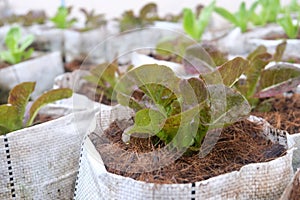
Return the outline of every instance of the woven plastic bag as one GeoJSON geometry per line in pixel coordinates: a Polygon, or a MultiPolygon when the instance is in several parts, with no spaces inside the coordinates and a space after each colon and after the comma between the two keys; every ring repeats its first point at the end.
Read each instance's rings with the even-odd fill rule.
{"type": "Polygon", "coordinates": [[[295,144],[294,146],[296,147],[295,151],[293,153],[293,167],[296,172],[296,169],[300,168],[300,133],[296,133],[298,134],[293,134],[289,136],[294,140],[295,144]]]}
{"type": "Polygon", "coordinates": [[[87,61],[99,63],[103,62],[105,58],[105,46],[100,44],[107,36],[107,32],[104,26],[99,28],[97,28],[90,30],[81,32],[79,31],[69,30],[65,30],[64,33],[64,46],[65,56],[66,62],[70,62],[75,59],[85,58],[89,59],[84,61],[88,62],[87,61]],[[97,46],[98,46],[96,51],[91,51],[97,46]]]}
{"type": "Polygon", "coordinates": [[[39,56],[29,60],[10,66],[6,68],[0,69],[0,87],[9,90],[18,84],[28,81],[33,81],[37,82],[35,89],[35,91],[31,94],[34,99],[41,95],[45,91],[50,89],[53,85],[55,77],[63,73],[64,71],[62,60],[60,52],[51,52],[53,53],[40,54],[39,56]]]}
{"type": "MultiPolygon", "coordinates": [[[[264,123],[264,131],[262,135],[274,141],[279,141],[280,144],[284,144],[289,149],[285,155],[274,160],[267,162],[246,165],[239,170],[214,177],[200,182],[184,184],[156,184],[137,181],[128,177],[124,177],[107,172],[102,160],[101,155],[98,153],[88,137],[85,138],[81,152],[80,166],[74,195],[77,200],[86,199],[153,199],[226,199],[278,199],[281,195],[293,175],[292,162],[293,148],[291,148],[294,142],[290,140],[286,132],[274,131],[265,121],[258,118],[252,117],[250,120],[260,123],[264,123]]],[[[99,134],[108,127],[111,122],[117,119],[122,120],[127,119],[131,116],[120,105],[109,109],[102,109],[96,116],[97,127],[95,130],[99,134]]]]}
{"type": "Polygon", "coordinates": [[[78,166],[78,162],[81,142],[95,114],[99,109],[99,105],[82,96],[74,94],[73,98],[63,100],[55,104],[50,105],[42,109],[40,113],[45,113],[53,116],[58,115],[67,115],[60,118],[47,122],[7,134],[0,137],[0,199],[72,199],[78,166]]]}

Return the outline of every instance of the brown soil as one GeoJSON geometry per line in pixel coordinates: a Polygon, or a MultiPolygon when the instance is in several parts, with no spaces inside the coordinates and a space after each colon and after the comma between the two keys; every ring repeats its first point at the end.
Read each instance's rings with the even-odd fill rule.
{"type": "Polygon", "coordinates": [[[6,67],[10,66],[10,64],[2,62],[0,64],[0,69],[6,68],[6,67]]]}
{"type": "MultiPolygon", "coordinates": [[[[281,33],[271,33],[273,34],[269,34],[269,35],[264,37],[264,39],[268,40],[272,40],[285,39],[289,39],[287,35],[285,33],[279,34],[281,33]]],[[[298,35],[296,39],[300,39],[300,30],[298,34],[298,35]]]]}
{"type": "Polygon", "coordinates": [[[90,70],[94,65],[91,63],[85,62],[84,59],[76,59],[68,63],[65,63],[64,66],[66,72],[70,72],[74,71],[78,69],[86,70],[90,70]]]}
{"type": "Polygon", "coordinates": [[[288,199],[291,200],[299,200],[300,198],[300,173],[297,173],[297,174],[293,182],[293,186],[290,194],[288,199]]]}
{"type": "MultiPolygon", "coordinates": [[[[260,126],[246,120],[237,123],[224,129],[217,143],[209,154],[201,159],[198,154],[194,153],[189,155],[184,155],[170,164],[157,170],[150,172],[138,173],[126,172],[126,169],[143,169],[147,166],[133,165],[136,163],[149,163],[149,159],[144,162],[139,160],[141,153],[152,152],[163,147],[160,143],[155,148],[152,144],[150,140],[154,138],[131,138],[130,143],[126,145],[121,139],[123,131],[119,128],[116,122],[112,123],[110,127],[100,136],[95,133],[91,134],[90,138],[101,155],[106,167],[109,172],[132,178],[136,180],[155,183],[163,183],[167,184],[178,183],[186,183],[199,181],[208,179],[212,177],[237,170],[243,166],[250,163],[255,163],[269,161],[284,154],[285,150],[283,146],[267,141],[258,135],[262,130],[260,126]],[[132,152],[130,157],[126,156],[126,152],[132,152]],[[118,171],[115,166],[120,167],[118,171]],[[115,149],[121,149],[119,152],[115,149]]],[[[150,161],[155,162],[155,155],[150,161]]]]}
{"type": "Polygon", "coordinates": [[[253,112],[253,115],[260,116],[267,120],[270,124],[276,128],[284,130],[287,130],[290,134],[299,133],[300,133],[300,96],[299,94],[295,94],[290,98],[282,96],[279,96],[273,99],[268,100],[271,105],[272,106],[270,111],[268,112],[253,112]]]}
{"type": "Polygon", "coordinates": [[[151,52],[148,56],[153,57],[154,59],[166,61],[178,63],[181,63],[181,58],[178,57],[178,56],[171,54],[173,55],[162,55],[151,52]]]}
{"type": "Polygon", "coordinates": [[[50,121],[55,119],[59,118],[59,116],[55,117],[43,114],[38,114],[36,118],[35,117],[34,122],[33,124],[35,125],[50,121]]]}

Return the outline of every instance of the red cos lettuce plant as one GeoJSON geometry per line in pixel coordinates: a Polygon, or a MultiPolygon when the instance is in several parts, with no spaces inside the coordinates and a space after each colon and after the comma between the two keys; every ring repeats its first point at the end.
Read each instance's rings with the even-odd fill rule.
{"type": "Polygon", "coordinates": [[[149,3],[142,7],[140,11],[138,16],[136,16],[132,10],[126,11],[122,14],[122,18],[120,20],[119,18],[120,26],[120,30],[123,31],[124,31],[136,28],[140,28],[153,23],[154,21],[159,19],[157,11],[157,5],[154,3],[149,3]]]}
{"type": "Polygon", "coordinates": [[[0,105],[0,135],[4,134],[24,128],[32,125],[34,120],[37,115],[39,110],[45,105],[50,103],[64,98],[68,98],[72,96],[72,90],[68,89],[58,89],[49,91],[45,93],[35,100],[31,106],[29,112],[29,117],[27,118],[25,117],[26,105],[28,104],[31,93],[34,91],[35,86],[35,82],[24,82],[14,87],[10,92],[8,99],[8,104],[0,105]]]}
{"type": "MultiPolygon", "coordinates": [[[[124,76],[120,80],[116,85],[114,94],[121,105],[128,106],[136,112],[134,119],[134,125],[125,130],[125,135],[157,136],[155,137],[174,148],[194,151],[200,149],[203,139],[207,133],[215,130],[233,122],[248,114],[250,107],[245,98],[237,92],[228,87],[218,83],[207,84],[208,77],[200,76],[186,79],[177,77],[171,69],[165,66],[157,65],[144,65],[131,70],[124,76]],[[142,92],[144,97],[137,99],[131,94],[137,91],[142,92]]],[[[238,60],[243,63],[248,62],[240,57],[238,60]]],[[[233,82],[228,79],[227,82],[233,82]]]]}
{"type": "Polygon", "coordinates": [[[117,100],[112,96],[114,89],[114,88],[119,79],[129,70],[133,67],[129,66],[125,72],[121,72],[119,69],[117,61],[116,61],[112,63],[102,63],[95,67],[90,70],[91,75],[84,77],[84,79],[96,85],[96,87],[97,87],[95,92],[103,97],[104,96],[108,101],[113,102],[117,100]]]}
{"type": "Polygon", "coordinates": [[[260,46],[247,56],[248,63],[242,63],[238,60],[234,59],[225,63],[220,66],[215,67],[213,60],[208,59],[208,60],[203,59],[203,53],[201,53],[202,49],[194,46],[187,48],[185,57],[192,63],[192,67],[189,63],[184,63],[189,73],[207,73],[213,69],[216,73],[220,73],[223,79],[223,83],[227,86],[239,91],[248,101],[254,109],[261,99],[275,96],[291,90],[300,84],[300,68],[288,63],[279,63],[282,58],[286,45],[286,41],[277,46],[275,54],[271,55],[264,46],[260,46]],[[234,82],[227,82],[228,79],[237,80],[234,82]],[[271,62],[275,63],[266,69],[267,64],[272,64],[271,62]],[[247,78],[240,79],[242,73],[247,78]]]}

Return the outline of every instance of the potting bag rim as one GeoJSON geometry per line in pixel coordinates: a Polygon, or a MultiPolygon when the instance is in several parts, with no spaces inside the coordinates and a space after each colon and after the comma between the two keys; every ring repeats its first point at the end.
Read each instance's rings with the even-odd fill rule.
{"type": "MultiPolygon", "coordinates": [[[[251,174],[254,169],[264,169],[260,173],[264,172],[271,166],[280,166],[283,167],[275,170],[281,170],[280,174],[286,174],[285,180],[276,180],[280,185],[275,194],[254,194],[245,192],[242,194],[226,194],[226,190],[224,194],[207,194],[209,198],[222,198],[222,195],[232,195],[239,198],[265,198],[259,196],[270,195],[266,198],[278,198],[291,178],[293,172],[292,165],[293,147],[288,147],[286,154],[271,161],[258,163],[253,163],[243,166],[240,170],[216,176],[209,179],[193,183],[179,184],[157,184],[138,181],[128,177],[125,177],[108,172],[105,167],[101,158],[101,156],[87,135],[84,140],[81,151],[80,166],[75,189],[74,196],[75,199],[81,199],[89,193],[89,198],[103,198],[103,195],[110,198],[121,198],[128,199],[135,198],[134,194],[147,199],[155,198],[159,197],[164,198],[172,198],[167,195],[171,192],[174,198],[189,198],[185,195],[191,195],[191,189],[202,190],[207,187],[205,186],[211,187],[212,182],[219,182],[218,184],[222,183],[220,186],[230,180],[241,182],[249,176],[256,176],[251,174]],[[152,194],[150,190],[159,190],[156,194],[152,194]],[[125,190],[134,187],[137,191],[130,190],[130,191],[125,190]],[[119,191],[113,191],[114,187],[121,190],[119,191]],[[162,194],[162,196],[154,196],[162,194]],[[147,192],[143,190],[149,190],[147,192]]],[[[252,191],[253,188],[248,188],[248,183],[244,183],[241,189],[252,191]]],[[[96,114],[103,119],[103,110],[96,114]]],[[[111,107],[110,111],[119,107],[118,106],[111,107]]],[[[122,116],[115,116],[123,118],[122,113],[119,114],[122,116]]],[[[293,142],[289,142],[288,145],[293,144],[293,142]]],[[[286,140],[290,140],[288,136],[286,140]]],[[[255,172],[259,174],[259,171],[255,172]]],[[[97,119],[97,124],[99,120],[97,119]]]]}

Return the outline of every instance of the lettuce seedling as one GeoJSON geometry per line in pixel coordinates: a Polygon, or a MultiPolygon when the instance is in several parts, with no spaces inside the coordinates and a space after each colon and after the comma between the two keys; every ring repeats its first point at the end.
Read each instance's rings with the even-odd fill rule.
{"type": "Polygon", "coordinates": [[[26,49],[33,43],[34,39],[34,35],[27,35],[23,40],[21,33],[21,31],[19,27],[12,27],[8,32],[6,35],[5,39],[5,43],[8,50],[0,52],[0,59],[10,64],[16,64],[21,62],[30,58],[34,50],[33,51],[33,48],[26,49]]]}
{"type": "Polygon", "coordinates": [[[126,11],[122,14],[122,18],[120,20],[119,18],[120,26],[120,30],[123,31],[129,30],[131,29],[144,27],[144,26],[152,24],[154,21],[159,19],[157,11],[157,5],[154,3],[149,3],[142,7],[142,8],[140,11],[138,16],[135,16],[134,12],[132,10],[126,11]]]}
{"type": "Polygon", "coordinates": [[[158,42],[156,46],[155,52],[159,55],[168,59],[172,58],[172,61],[179,63],[183,63],[186,67],[189,63],[186,63],[186,59],[184,59],[184,55],[187,54],[191,53],[196,55],[202,53],[204,49],[205,50],[204,54],[210,57],[217,66],[218,66],[222,64],[228,60],[227,58],[227,54],[222,52],[221,51],[217,49],[217,47],[210,43],[204,42],[200,44],[195,41],[185,37],[180,36],[178,37],[173,37],[165,38],[158,42]]]}
{"type": "Polygon", "coordinates": [[[245,1],[240,4],[239,10],[235,13],[232,13],[224,8],[220,7],[215,7],[215,12],[217,13],[230,22],[235,26],[240,28],[242,32],[246,32],[247,30],[248,24],[257,6],[257,4],[253,4],[250,8],[251,9],[247,10],[245,1]]]}
{"type": "MultiPolygon", "coordinates": [[[[261,98],[272,97],[294,89],[298,85],[300,84],[300,69],[291,64],[281,63],[277,63],[282,60],[283,53],[286,47],[286,41],[277,46],[275,54],[271,55],[264,46],[260,46],[254,51],[248,55],[247,60],[238,57],[232,60],[226,62],[219,66],[215,66],[214,62],[199,46],[192,46],[188,48],[184,57],[186,61],[185,63],[186,70],[189,75],[205,74],[206,73],[214,74],[214,73],[222,75],[223,83],[228,87],[233,88],[241,93],[246,98],[253,108],[255,108],[261,98]],[[272,61],[276,63],[268,68],[265,68],[272,61]],[[240,78],[242,74],[247,78],[240,78]]],[[[213,74],[209,76],[214,78],[213,74]]]]}
{"type": "Polygon", "coordinates": [[[95,10],[87,11],[86,9],[82,8],[79,10],[84,14],[85,18],[85,30],[89,30],[95,28],[100,27],[106,24],[106,22],[104,14],[95,14],[95,10]]]}
{"type": "Polygon", "coordinates": [[[292,0],[289,2],[291,3],[287,5],[284,9],[284,10],[288,10],[290,12],[299,12],[300,8],[300,3],[299,5],[298,0],[292,0]]]}
{"type": "Polygon", "coordinates": [[[260,25],[263,26],[268,23],[272,23],[276,22],[277,18],[281,11],[281,7],[280,0],[258,0],[252,5],[260,8],[260,12],[258,14],[254,12],[252,12],[251,19],[252,23],[256,25],[260,25]]]}
{"type": "MultiPolygon", "coordinates": [[[[233,85],[229,85],[225,81],[224,84],[233,87],[241,93],[248,101],[254,109],[256,107],[260,99],[269,97],[273,97],[284,93],[293,89],[300,84],[300,69],[292,64],[284,63],[278,63],[281,59],[284,52],[286,45],[285,41],[278,46],[274,55],[269,54],[264,46],[260,46],[247,57],[249,64],[242,70],[242,74],[246,76],[243,80],[236,81],[233,85]],[[267,68],[266,67],[272,60],[274,64],[267,68]]],[[[222,75],[225,74],[236,80],[239,80],[240,74],[233,73],[236,69],[236,64],[231,66],[221,66],[218,70],[222,75]]]]}
{"type": "Polygon", "coordinates": [[[34,24],[44,24],[47,19],[47,17],[45,11],[41,11],[37,10],[38,11],[32,10],[27,13],[28,14],[22,15],[20,16],[22,23],[25,26],[30,26],[34,24]]]}
{"type": "Polygon", "coordinates": [[[34,90],[35,86],[35,82],[24,82],[14,87],[10,92],[8,99],[8,104],[0,105],[0,135],[6,134],[10,132],[18,130],[32,125],[34,120],[37,115],[39,110],[45,105],[50,103],[64,98],[68,98],[72,96],[72,90],[68,89],[58,89],[49,91],[43,94],[37,99],[34,101],[29,110],[29,117],[27,118],[24,116],[29,99],[31,94],[34,90]]]}
{"type": "Polygon", "coordinates": [[[57,28],[62,29],[66,29],[71,27],[77,20],[76,18],[73,18],[69,20],[68,18],[71,12],[72,8],[72,7],[59,6],[55,16],[50,19],[55,25],[57,28]]]}
{"type": "Polygon", "coordinates": [[[214,11],[215,5],[215,0],[212,3],[202,9],[198,17],[191,9],[187,8],[184,9],[183,23],[183,27],[186,33],[188,34],[194,39],[198,41],[200,41],[205,30],[211,18],[212,12],[214,11]]]}
{"type": "MultiPolygon", "coordinates": [[[[103,63],[98,65],[90,70],[91,75],[84,77],[84,79],[92,83],[96,84],[97,88],[96,89],[96,94],[100,94],[101,96],[105,96],[106,99],[111,102],[116,101],[116,99],[112,96],[114,89],[115,86],[117,82],[126,72],[121,72],[119,69],[117,61],[116,62],[110,63],[103,63]]],[[[130,65],[127,70],[131,70],[131,66],[130,65]]]]}
{"type": "Polygon", "coordinates": [[[125,134],[130,135],[140,135],[141,137],[156,136],[167,145],[177,149],[192,150],[199,150],[203,140],[207,132],[231,123],[248,114],[250,107],[242,95],[223,85],[217,84],[205,84],[206,80],[200,77],[196,77],[185,79],[177,77],[171,69],[165,66],[159,65],[144,65],[133,69],[123,76],[115,87],[117,100],[121,105],[128,106],[136,112],[134,119],[134,125],[125,130],[125,134]],[[142,98],[136,99],[133,94],[137,91],[144,93],[142,98]],[[213,99],[212,97],[221,96],[224,94],[224,100],[213,99]]]}
{"type": "Polygon", "coordinates": [[[287,9],[283,17],[278,19],[277,22],[284,30],[289,39],[293,39],[297,38],[298,34],[299,34],[300,16],[300,12],[299,10],[299,15],[297,20],[295,24],[293,21],[293,19],[289,11],[287,9]]]}

